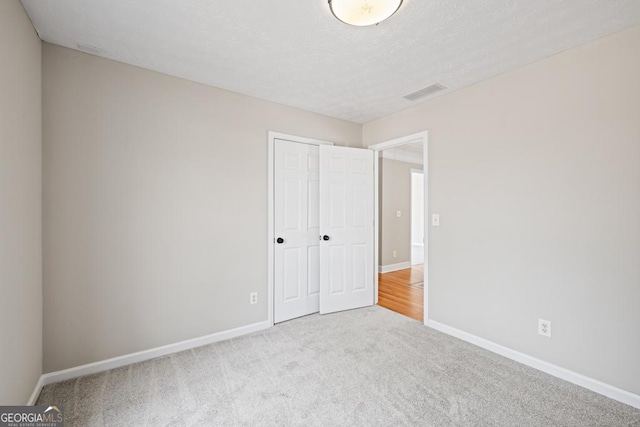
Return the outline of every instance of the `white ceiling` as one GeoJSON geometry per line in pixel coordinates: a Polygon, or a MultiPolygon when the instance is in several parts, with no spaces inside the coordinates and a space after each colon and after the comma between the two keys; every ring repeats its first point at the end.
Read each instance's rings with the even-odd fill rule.
{"type": "Polygon", "coordinates": [[[480,81],[640,23],[640,0],[407,0],[396,14],[378,26],[361,28],[345,25],[332,16],[325,0],[21,0],[41,38],[45,41],[75,49],[81,44],[99,47],[102,56],[130,64],[264,99],[359,123],[364,123],[425,101],[407,101],[402,97],[438,81],[449,88],[436,96],[480,81]]]}

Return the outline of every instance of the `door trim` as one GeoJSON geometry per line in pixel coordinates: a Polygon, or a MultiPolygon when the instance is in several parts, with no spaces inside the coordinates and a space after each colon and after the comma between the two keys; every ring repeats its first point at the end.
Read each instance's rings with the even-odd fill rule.
{"type": "Polygon", "coordinates": [[[374,201],[375,205],[374,214],[374,264],[376,271],[374,278],[374,303],[378,304],[378,276],[377,272],[379,259],[379,157],[380,151],[391,148],[410,143],[423,142],[423,166],[424,188],[424,238],[425,242],[424,249],[424,312],[423,322],[426,326],[429,320],[428,311],[428,293],[429,288],[428,271],[428,245],[429,227],[428,216],[429,211],[428,170],[428,131],[425,131],[371,145],[365,148],[367,148],[375,151],[374,171],[374,201]]]}
{"type": "Polygon", "coordinates": [[[274,210],[274,198],[275,194],[274,183],[274,177],[275,169],[274,160],[275,140],[278,139],[298,143],[314,145],[336,145],[332,142],[326,141],[286,134],[272,131],[268,131],[268,175],[267,179],[268,193],[268,234],[267,238],[268,254],[268,264],[267,295],[268,317],[267,321],[270,326],[274,326],[274,307],[275,303],[274,290],[274,247],[273,245],[275,237],[274,228],[274,221],[275,217],[274,210]]]}

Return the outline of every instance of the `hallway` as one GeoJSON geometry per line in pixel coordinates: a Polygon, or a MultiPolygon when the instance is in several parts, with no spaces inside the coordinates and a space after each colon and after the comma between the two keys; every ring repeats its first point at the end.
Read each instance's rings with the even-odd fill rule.
{"type": "Polygon", "coordinates": [[[424,264],[419,264],[407,269],[386,273],[379,273],[378,301],[378,305],[394,311],[417,320],[423,321],[424,311],[424,264]]]}

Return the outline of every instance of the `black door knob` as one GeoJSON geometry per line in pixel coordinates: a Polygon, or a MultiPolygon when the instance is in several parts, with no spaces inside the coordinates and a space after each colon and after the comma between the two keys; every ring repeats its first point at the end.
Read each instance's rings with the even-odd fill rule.
{"type": "Polygon", "coordinates": [[[284,239],[280,237],[279,236],[276,240],[277,243],[280,244],[284,243],[284,239]]]}
{"type": "Polygon", "coordinates": [[[330,237],[328,235],[324,235],[323,238],[324,241],[326,241],[330,240],[330,237]]]}

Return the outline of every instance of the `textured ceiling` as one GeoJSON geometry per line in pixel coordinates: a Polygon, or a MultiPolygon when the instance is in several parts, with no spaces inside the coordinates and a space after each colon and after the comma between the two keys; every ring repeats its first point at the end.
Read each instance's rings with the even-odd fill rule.
{"type": "Polygon", "coordinates": [[[54,0],[21,0],[43,41],[77,49],[79,43],[100,48],[104,57],[260,98],[359,123],[364,123],[426,100],[408,101],[403,96],[437,82],[450,88],[437,96],[536,61],[567,49],[640,23],[640,0],[406,0],[394,16],[377,26],[363,28],[345,25],[331,15],[326,0],[54,0]]]}

